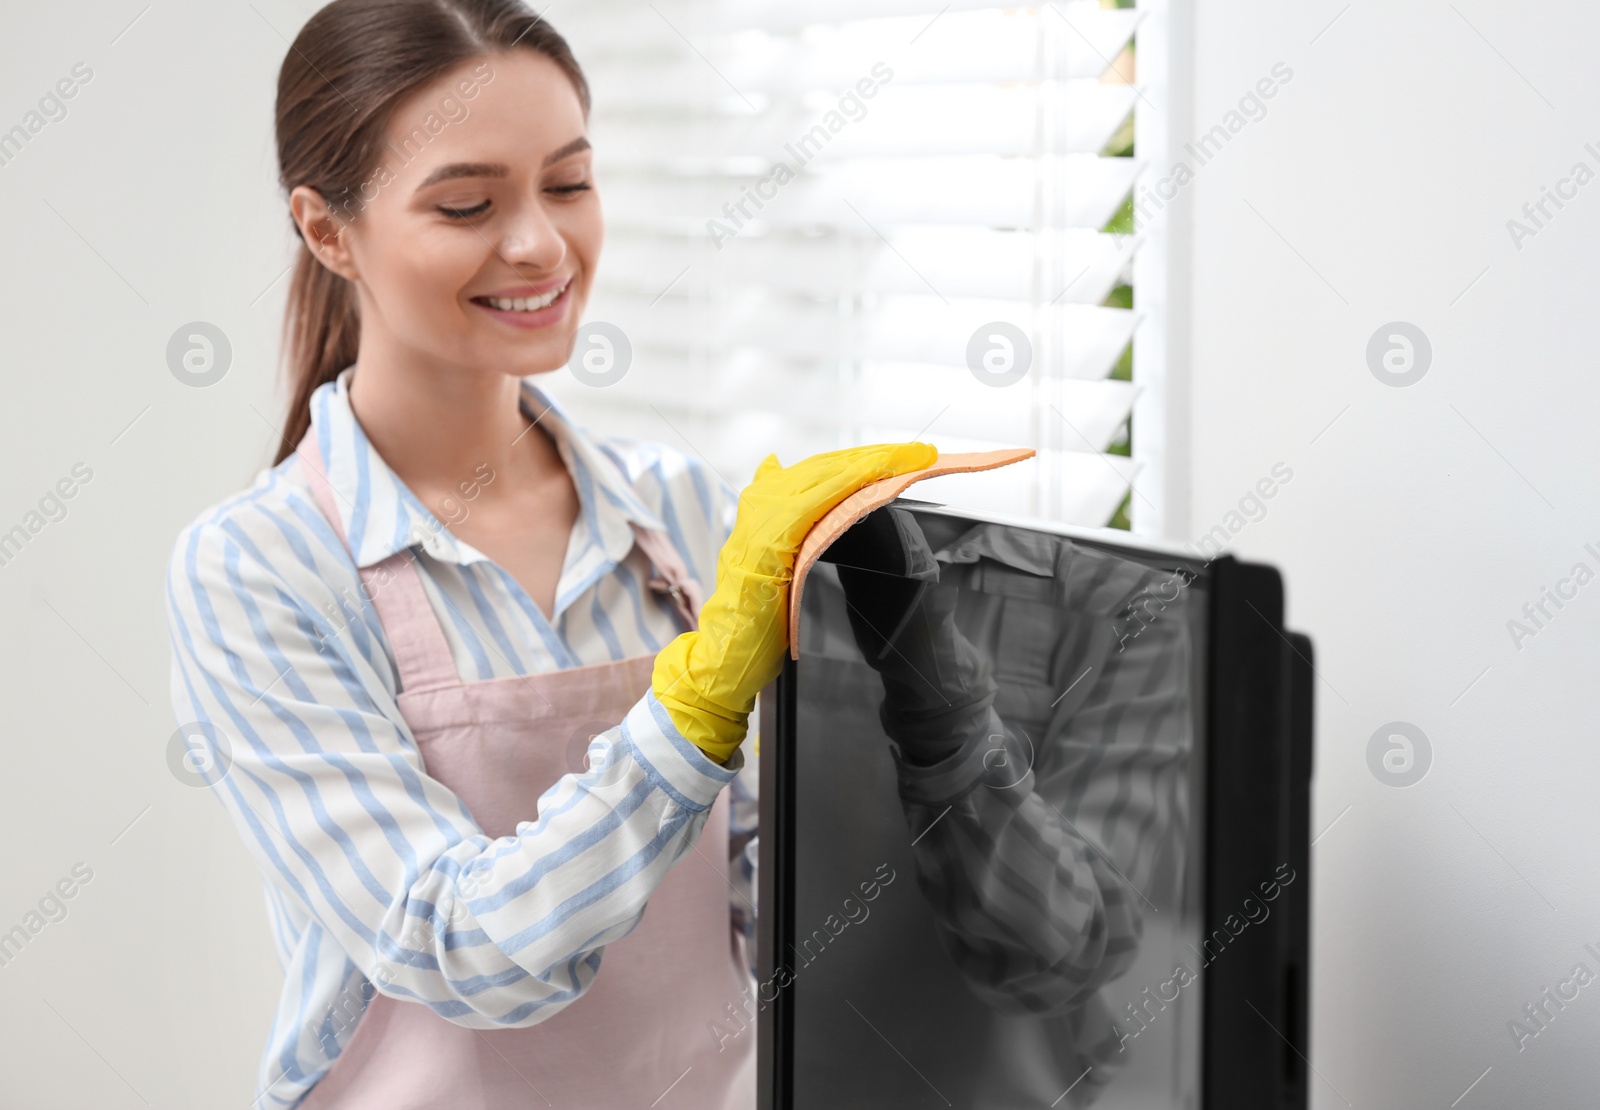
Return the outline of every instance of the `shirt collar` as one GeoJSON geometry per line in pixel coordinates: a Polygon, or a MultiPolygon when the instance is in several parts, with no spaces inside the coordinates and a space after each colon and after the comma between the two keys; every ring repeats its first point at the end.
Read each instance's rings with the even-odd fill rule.
{"type": "MultiPolygon", "coordinates": [[[[436,517],[387,465],[369,441],[350,407],[348,388],[354,364],[312,393],[310,416],[343,527],[357,566],[368,567],[416,543],[436,559],[466,564],[489,558],[450,532],[447,523],[436,517]]],[[[567,578],[582,565],[589,578],[624,559],[635,542],[629,521],[649,529],[666,530],[660,516],[643,502],[613,455],[574,422],[570,414],[530,379],[523,378],[519,402],[523,413],[551,435],[576,487],[581,506],[557,594],[573,592],[567,578]]]]}

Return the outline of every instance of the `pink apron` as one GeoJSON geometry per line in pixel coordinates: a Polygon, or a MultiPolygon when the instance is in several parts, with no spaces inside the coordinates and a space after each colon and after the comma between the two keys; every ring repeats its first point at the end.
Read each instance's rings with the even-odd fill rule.
{"type": "MultiPolygon", "coordinates": [[[[347,1045],[298,1110],[504,1110],[547,1107],[589,1110],[755,1110],[755,1030],[719,1040],[710,1023],[728,1027],[728,1005],[752,985],[744,941],[731,926],[727,875],[728,801],[724,791],[712,805],[698,845],[684,854],[661,881],[633,932],[603,948],[601,967],[584,995],[536,1026],[486,1031],[457,1026],[419,1003],[375,992],[347,1045]]],[[[530,675],[462,682],[407,548],[360,572],[395,656],[400,678],[399,708],[418,744],[426,771],[459,795],[482,830],[492,838],[514,834],[518,821],[537,819],[536,799],[565,773],[582,768],[582,754],[570,744],[617,725],[650,686],[654,654],[530,675]]],[[[670,600],[681,626],[693,629],[701,593],[666,535],[634,525],[636,541],[657,570],[649,585],[670,600]]],[[[319,507],[348,548],[313,431],[297,448],[319,507]]]]}

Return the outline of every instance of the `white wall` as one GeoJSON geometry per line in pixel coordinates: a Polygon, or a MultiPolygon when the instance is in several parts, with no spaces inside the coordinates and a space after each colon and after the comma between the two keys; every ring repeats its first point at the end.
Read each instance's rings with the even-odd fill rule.
{"type": "MultiPolygon", "coordinates": [[[[1596,657],[1600,586],[1585,590],[1518,652],[1504,624],[1600,542],[1600,512],[1589,497],[1594,419],[1592,273],[1600,184],[1591,184],[1519,252],[1504,223],[1580,158],[1595,138],[1597,13],[1573,1],[1530,11],[1483,2],[1353,5],[1312,45],[1339,7],[1210,0],[1195,17],[1194,120],[1207,127],[1280,60],[1295,76],[1172,203],[1192,217],[1189,302],[1172,308],[1193,330],[1172,365],[1192,365],[1192,536],[1211,526],[1279,460],[1295,475],[1234,544],[1287,570],[1291,622],[1315,635],[1320,655],[1318,829],[1338,819],[1317,846],[1315,1052],[1318,1107],[1448,1106],[1488,1067],[1460,1107],[1581,1104],[1597,1076],[1600,986],[1589,988],[1519,1054],[1505,1023],[1582,961],[1599,974],[1600,899],[1591,875],[1600,826],[1590,784],[1600,780],[1588,661],[1596,657]],[[1417,323],[1434,343],[1432,370],[1407,389],[1381,385],[1365,366],[1367,337],[1394,319],[1417,323]],[[1367,770],[1367,737],[1391,720],[1411,721],[1432,739],[1434,764],[1415,787],[1385,787],[1367,770]]],[[[315,3],[8,3],[0,15],[0,130],[13,124],[80,61],[94,76],[0,175],[0,329],[7,401],[0,429],[0,531],[17,522],[80,461],[95,475],[0,577],[0,670],[9,739],[0,792],[0,931],[17,923],[81,861],[94,875],[0,975],[0,1104],[44,1108],[246,1106],[278,983],[257,876],[215,800],[175,781],[162,758],[171,728],[160,582],[171,537],[201,507],[248,483],[270,454],[280,409],[272,369],[289,241],[273,178],[271,92],[285,44],[315,3]],[[234,367],[208,389],[179,384],[164,362],[168,336],[192,319],[218,324],[233,341],[234,367]]]]}
{"type": "Polygon", "coordinates": [[[1600,894],[1596,659],[1600,657],[1600,585],[1585,588],[1518,650],[1505,625],[1580,562],[1599,572],[1600,500],[1594,496],[1600,319],[1594,308],[1600,182],[1591,182],[1518,250],[1505,225],[1581,160],[1599,172],[1599,72],[1600,10],[1574,2],[1525,6],[1486,1],[1281,4],[1247,0],[1206,0],[1193,15],[1194,123],[1208,129],[1278,61],[1294,76],[1180,194],[1192,237],[1188,297],[1192,459],[1191,537],[1218,522],[1276,461],[1295,475],[1233,542],[1239,552],[1285,570],[1291,623],[1316,638],[1317,767],[1315,877],[1314,1106],[1413,1107],[1592,1106],[1600,1068],[1600,983],[1586,989],[1520,1050],[1506,1024],[1581,963],[1600,977],[1600,894]],[[1418,383],[1397,389],[1374,378],[1364,353],[1373,331],[1394,320],[1417,324],[1432,342],[1433,365],[1418,383]],[[1418,784],[1398,789],[1368,770],[1368,737],[1395,719],[1417,725],[1432,743],[1432,765],[1418,784]]]}

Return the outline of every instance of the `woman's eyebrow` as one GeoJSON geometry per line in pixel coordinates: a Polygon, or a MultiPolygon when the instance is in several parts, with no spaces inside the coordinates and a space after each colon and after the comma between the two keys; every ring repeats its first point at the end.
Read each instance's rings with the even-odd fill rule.
{"type": "Polygon", "coordinates": [[[485,177],[502,178],[508,176],[510,172],[508,165],[500,163],[451,163],[440,167],[427,176],[417,187],[418,191],[443,181],[466,177],[485,177]]]}
{"type": "Polygon", "coordinates": [[[591,145],[587,137],[582,136],[566,144],[550,154],[543,161],[543,167],[547,167],[565,158],[582,151],[591,149],[591,145]]]}
{"type": "MultiPolygon", "coordinates": [[[[503,178],[509,176],[511,169],[504,163],[452,163],[440,167],[428,175],[417,187],[417,191],[444,181],[466,177],[480,177],[503,178]]],[[[584,150],[592,149],[588,137],[580,136],[545,157],[542,166],[547,167],[584,150]]]]}

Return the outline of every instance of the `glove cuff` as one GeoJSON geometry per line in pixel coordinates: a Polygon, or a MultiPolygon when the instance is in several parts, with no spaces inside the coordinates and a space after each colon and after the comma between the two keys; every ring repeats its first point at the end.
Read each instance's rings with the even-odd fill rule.
{"type": "Polygon", "coordinates": [[[879,708],[879,718],[886,736],[902,749],[910,762],[924,765],[937,762],[960,748],[988,726],[997,688],[991,683],[969,691],[968,696],[958,701],[933,707],[909,707],[889,691],[879,708]]]}
{"type": "Polygon", "coordinates": [[[747,664],[725,658],[699,631],[680,634],[657,654],[652,672],[651,689],[683,737],[721,764],[740,745],[747,731],[749,714],[753,710],[756,691],[746,695],[741,692],[747,675],[732,675],[747,664]],[[726,704],[734,697],[741,699],[734,704],[726,704]]]}

